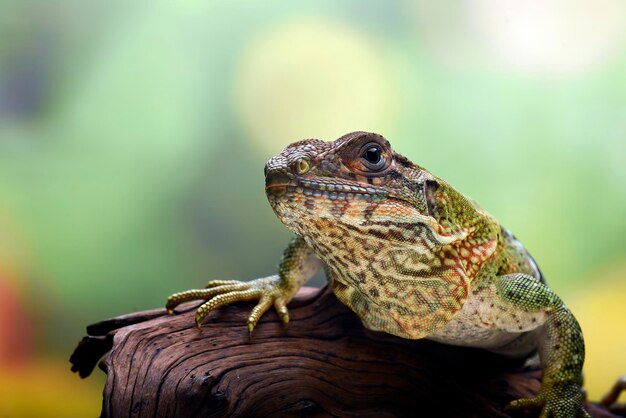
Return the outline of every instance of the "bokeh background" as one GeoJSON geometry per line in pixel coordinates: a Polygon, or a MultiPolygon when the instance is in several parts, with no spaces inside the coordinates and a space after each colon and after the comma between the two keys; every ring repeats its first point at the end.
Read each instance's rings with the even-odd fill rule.
{"type": "Polygon", "coordinates": [[[0,391],[0,416],[97,417],[104,380],[101,370],[85,381],[70,373],[67,359],[87,324],[119,314],[161,306],[170,293],[204,285],[209,279],[246,279],[272,274],[290,234],[273,215],[264,195],[262,169],[266,160],[292,141],[310,137],[333,139],[354,129],[383,133],[397,149],[477,200],[520,238],[538,261],[553,288],[562,296],[581,322],[587,342],[586,382],[591,398],[598,398],[626,367],[626,2],[619,0],[503,0],[383,2],[359,0],[306,2],[213,0],[155,1],[66,0],[45,2],[0,0],[0,391]]]}

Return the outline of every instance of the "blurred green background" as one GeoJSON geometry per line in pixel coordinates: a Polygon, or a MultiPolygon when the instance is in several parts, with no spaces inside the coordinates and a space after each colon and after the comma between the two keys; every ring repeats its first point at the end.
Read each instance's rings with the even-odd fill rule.
{"type": "Polygon", "coordinates": [[[262,170],[266,160],[294,140],[313,137],[330,140],[355,129],[383,133],[395,148],[477,200],[520,238],[538,261],[549,282],[578,316],[587,339],[586,381],[591,398],[598,398],[626,368],[626,220],[626,3],[621,0],[380,2],[359,0],[302,2],[266,1],[85,1],[17,2],[0,0],[0,313],[0,416],[97,417],[104,379],[99,369],[84,382],[70,373],[67,358],[89,323],[120,314],[162,306],[170,293],[204,285],[210,279],[246,279],[272,274],[290,235],[274,216],[264,196],[262,170]]]}

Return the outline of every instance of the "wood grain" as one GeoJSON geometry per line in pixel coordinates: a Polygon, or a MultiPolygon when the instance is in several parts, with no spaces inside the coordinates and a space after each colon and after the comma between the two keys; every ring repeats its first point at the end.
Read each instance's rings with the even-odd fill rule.
{"type": "MultiPolygon", "coordinates": [[[[177,315],[167,316],[164,310],[155,310],[126,315],[92,325],[72,356],[72,369],[84,377],[90,374],[100,357],[110,350],[99,366],[108,374],[103,399],[102,417],[191,417],[280,416],[397,417],[401,416],[448,417],[509,417],[502,409],[511,399],[535,395],[539,387],[540,372],[533,368],[522,368],[522,364],[483,351],[447,346],[424,340],[411,341],[365,330],[356,316],[344,306],[326,289],[303,288],[289,306],[291,322],[285,327],[274,312],[266,313],[250,338],[246,326],[246,319],[253,304],[237,304],[221,308],[208,317],[200,330],[195,328],[193,317],[195,304],[185,304],[177,315]]],[[[593,417],[616,417],[597,405],[589,404],[593,417]]]]}

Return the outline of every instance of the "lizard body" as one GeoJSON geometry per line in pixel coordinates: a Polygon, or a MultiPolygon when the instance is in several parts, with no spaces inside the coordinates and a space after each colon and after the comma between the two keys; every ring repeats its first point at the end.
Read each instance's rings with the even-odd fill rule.
{"type": "Polygon", "coordinates": [[[287,304],[300,287],[321,268],[325,269],[331,288],[339,300],[351,308],[368,328],[411,339],[426,338],[449,344],[482,348],[512,357],[524,357],[538,350],[544,374],[538,397],[513,401],[509,407],[523,409],[542,409],[542,416],[563,417],[586,416],[579,384],[584,356],[583,336],[576,319],[546,284],[535,262],[516,238],[475,202],[461,194],[441,179],[394,151],[381,135],[356,131],[331,142],[311,139],[292,143],[265,166],[266,195],[277,216],[296,236],[286,249],[277,275],[246,282],[232,281],[212,281],[205,288],[178,293],[167,299],[168,310],[187,300],[203,299],[207,301],[195,312],[198,326],[210,311],[228,303],[244,300],[259,300],[247,321],[250,332],[264,312],[274,305],[284,322],[288,322],[287,304]]]}

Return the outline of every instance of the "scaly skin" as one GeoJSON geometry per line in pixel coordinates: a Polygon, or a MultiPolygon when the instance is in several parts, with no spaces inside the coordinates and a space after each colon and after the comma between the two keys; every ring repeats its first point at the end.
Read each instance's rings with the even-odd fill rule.
{"type": "Polygon", "coordinates": [[[584,409],[580,386],[584,349],[582,332],[574,316],[546,284],[533,259],[511,233],[475,203],[438,178],[394,151],[381,135],[355,131],[332,142],[305,140],[289,145],[265,166],[267,197],[277,217],[297,235],[286,249],[277,275],[248,282],[230,281],[212,281],[205,289],[183,292],[171,296],[166,304],[169,311],[182,302],[198,299],[207,300],[195,313],[198,326],[210,311],[234,301],[259,300],[248,319],[248,329],[252,330],[264,312],[274,305],[284,322],[288,322],[287,304],[302,285],[324,265],[331,286],[338,299],[357,313],[366,327],[409,339],[426,338],[449,344],[477,347],[513,357],[525,357],[538,350],[543,370],[543,381],[537,398],[511,401],[510,409],[541,409],[541,417],[565,418],[588,415],[584,409]]]}

